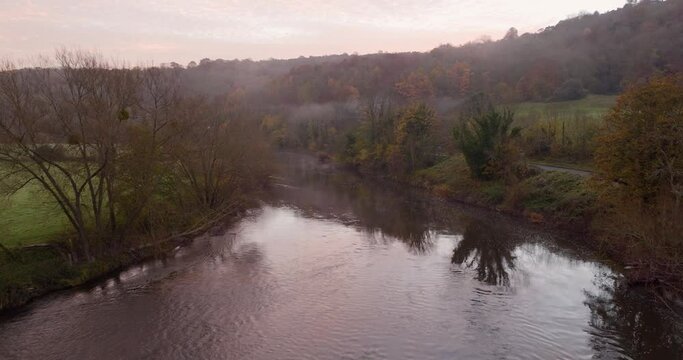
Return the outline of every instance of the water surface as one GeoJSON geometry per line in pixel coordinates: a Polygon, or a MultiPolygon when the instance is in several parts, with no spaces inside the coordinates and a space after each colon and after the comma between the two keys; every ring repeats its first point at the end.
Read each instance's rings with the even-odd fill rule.
{"type": "Polygon", "coordinates": [[[202,236],[167,259],[147,262],[90,288],[62,292],[35,302],[20,313],[0,318],[0,359],[463,359],[681,359],[681,325],[672,314],[641,295],[619,287],[619,275],[575,244],[579,239],[553,234],[490,212],[448,204],[383,183],[376,183],[321,165],[311,158],[284,154],[276,186],[261,206],[220,236],[202,236]]]}

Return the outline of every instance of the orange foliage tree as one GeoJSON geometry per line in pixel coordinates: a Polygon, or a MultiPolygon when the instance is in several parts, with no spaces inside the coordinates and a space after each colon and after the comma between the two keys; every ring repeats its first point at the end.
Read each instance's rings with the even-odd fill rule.
{"type": "Polygon", "coordinates": [[[396,91],[401,95],[408,99],[413,101],[422,100],[432,97],[434,94],[434,88],[428,75],[423,72],[418,70],[411,73],[405,78],[395,84],[396,91]]]}
{"type": "Polygon", "coordinates": [[[603,200],[609,205],[615,215],[624,221],[616,221],[620,239],[631,240],[629,248],[638,250],[641,256],[645,250],[659,257],[664,256],[677,264],[683,253],[683,226],[681,222],[681,199],[683,195],[683,84],[680,77],[657,77],[644,84],[634,86],[624,93],[606,119],[606,123],[598,142],[595,158],[599,190],[603,200]]]}

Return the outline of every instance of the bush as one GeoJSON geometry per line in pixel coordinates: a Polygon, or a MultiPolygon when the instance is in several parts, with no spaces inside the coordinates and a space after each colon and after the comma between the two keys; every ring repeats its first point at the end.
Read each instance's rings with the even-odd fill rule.
{"type": "Polygon", "coordinates": [[[506,189],[505,185],[500,183],[494,182],[495,183],[490,183],[483,186],[481,190],[484,195],[485,199],[488,203],[494,204],[498,204],[502,203],[505,198],[506,193],[506,189]]]}
{"type": "Polygon", "coordinates": [[[453,133],[456,142],[464,155],[472,175],[477,178],[486,180],[505,179],[515,175],[515,168],[519,161],[519,154],[512,140],[520,135],[521,129],[512,126],[513,120],[513,113],[507,110],[500,112],[484,101],[480,100],[479,107],[472,112],[461,126],[454,128],[453,133]]]}
{"type": "Polygon", "coordinates": [[[524,180],[521,185],[524,189],[520,201],[522,206],[527,210],[547,214],[556,219],[570,223],[587,221],[594,210],[596,195],[587,184],[587,180],[577,175],[560,172],[544,172],[524,180]]]}
{"type": "Polygon", "coordinates": [[[467,164],[462,154],[456,154],[444,160],[429,168],[423,169],[417,172],[414,179],[418,182],[428,186],[445,185],[454,193],[465,191],[470,192],[473,188],[477,187],[477,183],[471,178],[467,164]]]}

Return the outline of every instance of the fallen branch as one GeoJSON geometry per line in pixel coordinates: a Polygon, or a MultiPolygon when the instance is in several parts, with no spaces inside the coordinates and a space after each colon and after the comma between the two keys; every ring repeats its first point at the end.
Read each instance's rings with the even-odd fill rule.
{"type": "Polygon", "coordinates": [[[236,212],[237,208],[237,204],[233,203],[221,209],[208,214],[197,222],[197,225],[181,233],[170,236],[161,240],[139,246],[134,250],[140,250],[142,249],[165,244],[172,240],[185,237],[198,235],[200,233],[205,231],[218,222],[224,219],[228,216],[236,212]]]}

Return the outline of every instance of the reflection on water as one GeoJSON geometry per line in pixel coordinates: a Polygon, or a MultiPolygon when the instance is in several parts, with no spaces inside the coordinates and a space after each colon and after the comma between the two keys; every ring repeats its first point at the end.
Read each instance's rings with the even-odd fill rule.
{"type": "Polygon", "coordinates": [[[468,224],[463,235],[463,239],[455,248],[451,259],[452,263],[457,264],[476,269],[477,279],[491,285],[499,285],[508,286],[510,282],[509,279],[509,272],[515,269],[515,256],[512,254],[516,247],[510,235],[505,232],[503,227],[488,223],[479,220],[475,220],[468,224]]]}
{"type": "Polygon", "coordinates": [[[677,354],[682,358],[681,347],[683,340],[683,327],[681,316],[668,309],[662,308],[662,304],[651,298],[651,294],[630,290],[614,277],[604,275],[596,277],[597,288],[593,291],[586,291],[586,299],[585,303],[591,310],[590,323],[592,330],[591,342],[596,353],[607,354],[617,358],[620,352],[630,354],[633,358],[654,359],[663,359],[672,358],[670,354],[677,354]],[[657,346],[652,346],[655,341],[657,346]]]}
{"type": "Polygon", "coordinates": [[[169,258],[145,263],[88,289],[67,291],[36,302],[20,313],[0,318],[0,359],[193,359],[197,358],[300,359],[672,359],[681,358],[681,322],[664,309],[619,286],[619,275],[553,234],[480,210],[446,204],[383,182],[374,182],[318,164],[312,157],[282,156],[283,172],[262,206],[223,235],[201,237],[169,258]]]}
{"type": "Polygon", "coordinates": [[[406,244],[410,250],[418,254],[428,252],[432,246],[431,227],[432,209],[424,206],[425,200],[422,195],[398,190],[387,184],[372,184],[375,186],[367,186],[367,181],[336,170],[328,165],[321,167],[308,158],[286,159],[297,163],[285,167],[288,171],[295,170],[286,176],[286,184],[279,183],[276,199],[282,204],[294,205],[306,216],[321,217],[340,220],[356,227],[367,233],[371,239],[382,242],[398,239],[406,244]]]}

